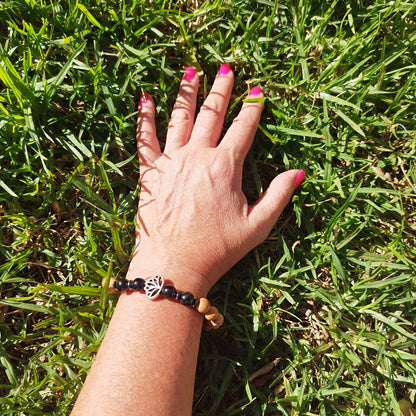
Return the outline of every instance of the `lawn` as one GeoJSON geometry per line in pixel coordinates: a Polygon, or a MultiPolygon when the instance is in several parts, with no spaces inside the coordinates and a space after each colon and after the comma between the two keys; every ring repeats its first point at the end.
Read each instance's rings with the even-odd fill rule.
{"type": "Polygon", "coordinates": [[[246,161],[243,187],[249,201],[255,201],[277,173],[289,168],[305,169],[306,178],[266,241],[237,264],[212,290],[209,297],[225,316],[225,324],[217,331],[203,333],[196,381],[194,415],[320,415],[400,415],[398,400],[416,401],[416,248],[416,6],[413,1],[221,0],[214,1],[72,0],[11,0],[0,2],[0,415],[68,415],[105,332],[118,296],[106,294],[99,286],[103,277],[124,277],[133,247],[135,211],[139,194],[135,138],[136,103],[145,90],[156,100],[159,137],[162,142],[185,66],[195,66],[201,78],[199,105],[208,92],[220,64],[227,61],[235,72],[235,87],[225,125],[229,126],[251,86],[260,85],[266,97],[265,108],[254,144],[246,161]]]}

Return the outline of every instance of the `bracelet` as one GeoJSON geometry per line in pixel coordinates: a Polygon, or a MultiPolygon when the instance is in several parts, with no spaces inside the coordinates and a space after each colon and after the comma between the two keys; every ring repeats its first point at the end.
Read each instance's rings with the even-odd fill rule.
{"type": "MultiPolygon", "coordinates": [[[[156,275],[145,280],[141,278],[137,278],[133,280],[122,279],[118,280],[114,278],[110,278],[108,287],[109,291],[119,293],[126,291],[144,291],[144,292],[148,298],[154,300],[161,294],[166,298],[178,301],[183,305],[195,308],[199,313],[203,314],[205,319],[204,326],[205,331],[218,328],[224,323],[224,318],[217,308],[211,305],[208,299],[204,298],[196,298],[189,292],[181,292],[171,285],[164,285],[165,281],[162,275],[156,275]]],[[[106,281],[106,277],[102,281],[102,285],[104,288],[106,281]]]]}

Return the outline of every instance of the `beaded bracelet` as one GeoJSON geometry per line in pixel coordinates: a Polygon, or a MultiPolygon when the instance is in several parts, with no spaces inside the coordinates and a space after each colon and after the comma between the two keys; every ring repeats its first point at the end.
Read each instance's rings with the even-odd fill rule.
{"type": "MultiPolygon", "coordinates": [[[[224,318],[217,308],[211,305],[208,299],[204,298],[196,298],[189,292],[179,292],[174,286],[168,285],[164,285],[165,281],[162,275],[157,275],[145,280],[141,278],[137,278],[133,280],[122,279],[118,280],[114,278],[110,278],[109,285],[109,291],[120,293],[124,291],[137,291],[144,292],[149,299],[155,299],[161,294],[166,298],[178,301],[183,305],[195,308],[199,313],[203,314],[205,319],[204,326],[205,331],[218,328],[224,323],[224,318]]],[[[103,287],[106,282],[105,277],[102,282],[103,287]]]]}

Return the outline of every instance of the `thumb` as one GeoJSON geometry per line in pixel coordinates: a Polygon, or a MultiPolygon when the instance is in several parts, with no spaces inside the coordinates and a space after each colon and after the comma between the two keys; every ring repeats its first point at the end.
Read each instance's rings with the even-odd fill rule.
{"type": "Polygon", "coordinates": [[[306,173],[302,170],[291,170],[280,174],[273,180],[267,189],[254,205],[250,206],[249,217],[249,227],[254,239],[257,240],[257,244],[265,240],[284,209],[289,202],[294,191],[302,182],[306,173]]]}

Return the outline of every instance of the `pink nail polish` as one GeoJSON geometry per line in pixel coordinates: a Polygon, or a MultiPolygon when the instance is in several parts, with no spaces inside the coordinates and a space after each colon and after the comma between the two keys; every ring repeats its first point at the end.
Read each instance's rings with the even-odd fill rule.
{"type": "Polygon", "coordinates": [[[141,105],[146,104],[149,98],[149,94],[146,92],[145,92],[141,95],[140,99],[140,103],[141,105]]]}
{"type": "Polygon", "coordinates": [[[296,189],[300,186],[304,179],[306,174],[305,171],[301,170],[300,170],[295,177],[294,182],[294,188],[296,189]]]}
{"type": "Polygon", "coordinates": [[[192,80],[196,74],[196,70],[192,67],[187,67],[189,68],[186,68],[183,78],[188,81],[192,80]]]}
{"type": "Polygon", "coordinates": [[[261,88],[256,86],[257,87],[253,87],[250,91],[248,95],[250,96],[259,95],[260,95],[262,91],[261,92],[261,88]]]}
{"type": "Polygon", "coordinates": [[[223,76],[228,74],[230,71],[231,70],[229,64],[227,64],[225,63],[220,66],[218,73],[219,76],[223,76]]]}

